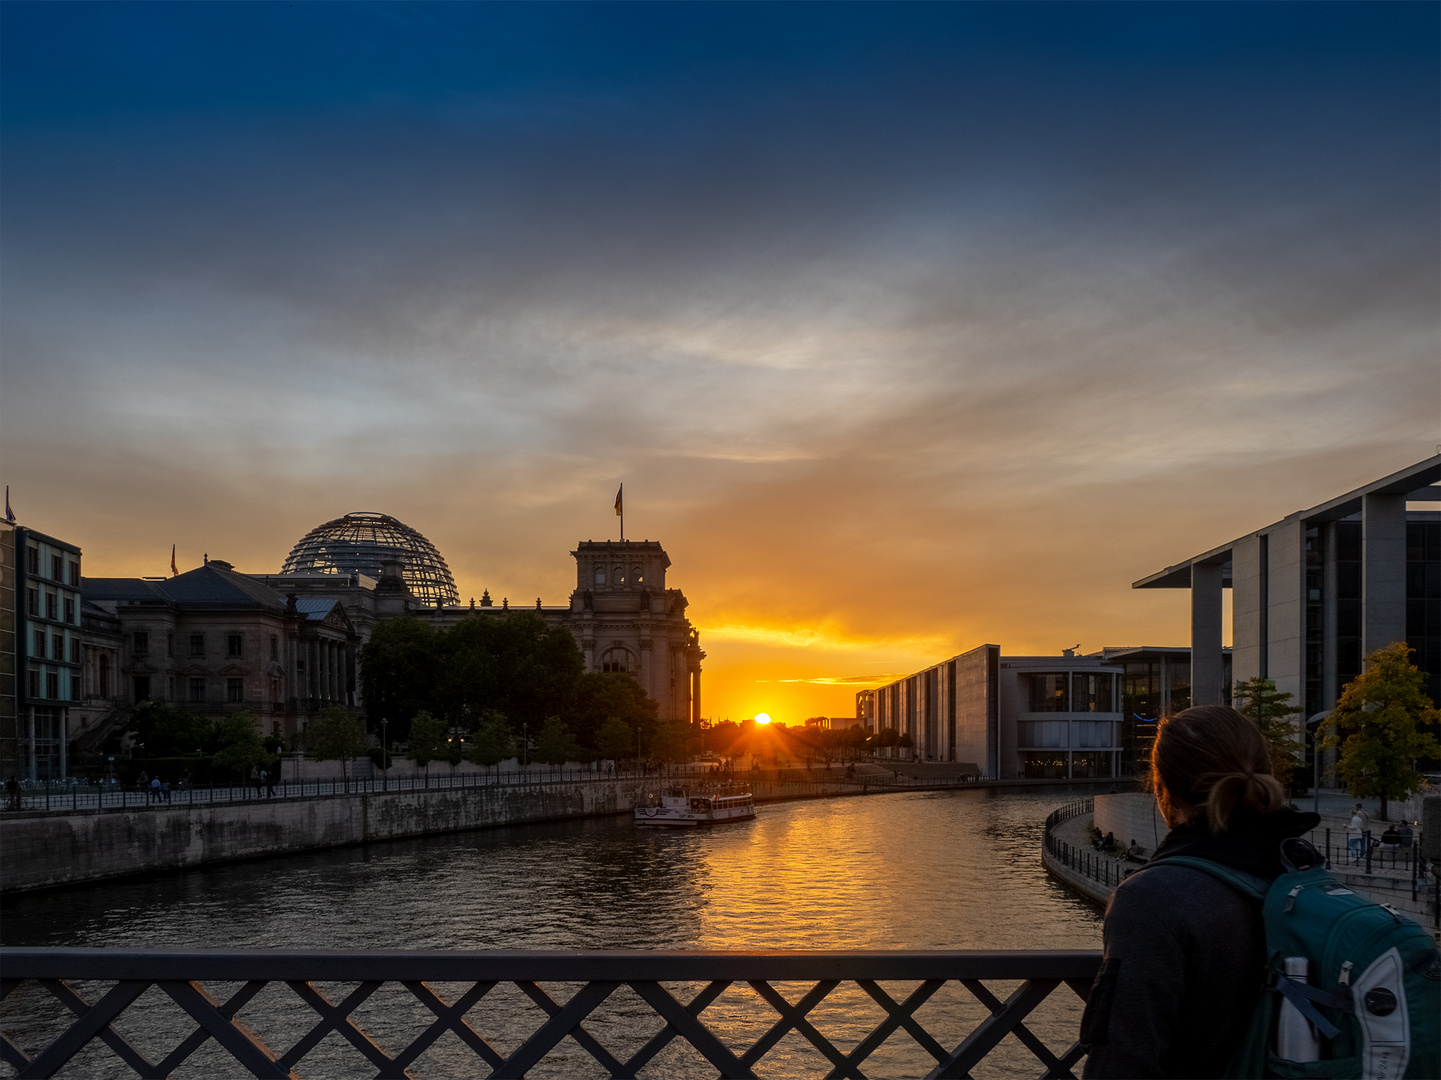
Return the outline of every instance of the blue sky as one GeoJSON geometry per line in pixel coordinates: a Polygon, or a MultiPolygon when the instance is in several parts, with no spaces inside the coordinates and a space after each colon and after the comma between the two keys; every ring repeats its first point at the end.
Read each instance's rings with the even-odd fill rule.
{"type": "Polygon", "coordinates": [[[827,678],[910,668],[989,639],[1015,652],[1185,638],[1181,598],[1129,592],[1135,577],[1434,452],[1440,415],[1438,13],[1430,4],[516,5],[509,4],[0,4],[0,440],[5,478],[27,523],[83,543],[92,572],[163,573],[170,545],[270,571],[304,530],[350,509],[385,509],[425,532],[448,557],[464,592],[561,600],[572,586],[571,543],[614,534],[614,485],[627,481],[630,532],[664,540],[707,640],[721,708],[740,713],[783,678],[827,678]]]}

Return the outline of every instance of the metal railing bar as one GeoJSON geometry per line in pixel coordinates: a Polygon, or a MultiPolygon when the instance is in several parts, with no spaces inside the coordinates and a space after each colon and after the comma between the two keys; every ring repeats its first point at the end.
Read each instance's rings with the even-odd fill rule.
{"type": "Polygon", "coordinates": [[[632,987],[652,1009],[711,1064],[718,1069],[723,1080],[755,1080],[755,1075],[749,1067],[741,1062],[726,1045],[673,997],[663,986],[655,982],[631,982],[632,987]]]}
{"type": "Polygon", "coordinates": [[[302,1001],[316,1013],[320,1020],[298,1043],[277,1060],[287,1069],[291,1069],[312,1049],[333,1032],[337,1032],[378,1068],[384,1069],[391,1061],[389,1056],[349,1020],[350,1013],[383,986],[384,980],[363,981],[340,1003],[334,1003],[306,980],[286,980],[287,985],[302,1001]]]}
{"type": "MultiPolygon", "coordinates": [[[[1049,1071],[1058,1064],[1059,1060],[1040,1039],[1035,1036],[1024,1023],[1017,1022],[1012,1029],[1018,1040],[1034,1054],[1049,1071]]],[[[962,985],[993,1014],[1002,1010],[1004,1006],[983,984],[975,980],[962,980],[962,985]]]]}
{"type": "Polygon", "coordinates": [[[1072,1044],[1061,1056],[1055,1065],[1045,1072],[1040,1080],[1076,1080],[1072,1068],[1085,1054],[1085,1047],[1078,1041],[1072,1044]]]}
{"type": "Polygon", "coordinates": [[[1059,984],[1059,980],[1031,979],[1024,983],[1008,998],[999,1012],[995,1012],[974,1029],[947,1060],[938,1065],[928,1076],[926,1080],[960,1080],[978,1063],[1059,984]]]}
{"type": "MultiPolygon", "coordinates": [[[[679,1031],[668,1025],[639,1049],[624,1065],[624,1076],[634,1076],[667,1045],[679,1036],[679,1031]]],[[[712,1003],[732,984],[728,981],[718,980],[708,984],[684,1007],[686,1012],[696,1018],[706,1007],[712,1003]]],[[[630,983],[631,988],[639,995],[639,987],[634,983],[630,983]]]]}
{"type": "MultiPolygon", "coordinates": [[[[55,1041],[18,1071],[17,1075],[22,1078],[51,1076],[73,1058],[79,1051],[102,1031],[108,1028],[112,1020],[150,988],[147,982],[122,983],[114,987],[92,1006],[86,1005],[84,1013],[55,1041]]],[[[56,985],[60,985],[60,980],[43,980],[48,990],[69,1007],[63,995],[56,992],[56,985]]]]}
{"type": "MultiPolygon", "coordinates": [[[[129,1066],[142,1076],[154,1071],[155,1067],[146,1056],[115,1030],[108,1021],[98,1029],[98,1037],[129,1066]]],[[[45,980],[42,985],[77,1017],[84,1017],[93,1007],[64,980],[45,980]]],[[[148,985],[141,985],[138,993],[131,996],[126,992],[114,998],[119,1004],[111,1018],[111,1020],[148,989],[148,985]]],[[[106,1002],[104,996],[97,1005],[106,1002]]]]}
{"type": "MultiPolygon", "coordinates": [[[[584,1049],[613,1076],[620,1076],[623,1065],[603,1046],[578,1022],[568,1033],[584,1049]]],[[[533,982],[515,984],[552,1019],[562,1011],[562,1007],[547,993],[533,982]]]]}
{"type": "MultiPolygon", "coordinates": [[[[167,1077],[207,1041],[212,1037],[203,1027],[197,1029],[161,1062],[155,1068],[155,1076],[167,1077]]],[[[236,1014],[268,984],[263,981],[257,980],[245,984],[220,1007],[220,1013],[233,1021],[236,1014]]]]}
{"type": "Polygon", "coordinates": [[[95,980],[246,982],[256,979],[300,983],[390,981],[466,982],[491,981],[582,982],[594,981],[688,983],[727,981],[817,982],[825,979],[909,982],[937,979],[1013,980],[1031,978],[1090,983],[1100,963],[1100,950],[802,951],[798,950],[665,952],[659,951],[375,951],[227,950],[165,951],[78,948],[2,947],[0,965],[7,979],[81,978],[95,980]]]}
{"type": "Polygon", "coordinates": [[[465,1021],[465,1014],[494,988],[495,982],[480,982],[475,984],[453,1004],[448,1005],[423,982],[405,982],[407,989],[436,1015],[437,1019],[403,1051],[378,1075],[382,1078],[401,1078],[405,1076],[405,1070],[437,1039],[447,1031],[451,1031],[494,1069],[502,1062],[503,1058],[488,1041],[465,1021]]]}
{"type": "Polygon", "coordinates": [[[779,1020],[740,1057],[743,1063],[752,1066],[793,1028],[813,1044],[831,1063],[835,1068],[842,1069],[851,1080],[865,1080],[864,1076],[848,1062],[844,1054],[831,1044],[805,1017],[817,1005],[840,983],[836,980],[826,980],[816,984],[794,1007],[765,980],[755,980],[749,984],[779,1015],[779,1020]]]}
{"type": "Polygon", "coordinates": [[[903,1027],[912,1038],[938,1062],[945,1060],[948,1052],[915,1020],[914,1012],[945,984],[945,980],[926,980],[912,992],[900,1005],[882,988],[872,980],[857,980],[859,986],[888,1013],[887,1018],[852,1050],[849,1059],[852,1064],[858,1065],[873,1053],[899,1027],[903,1027]]]}
{"type": "Polygon", "coordinates": [[[290,1071],[280,1066],[271,1050],[238,1020],[227,1017],[220,1011],[219,1003],[196,983],[176,980],[161,980],[156,984],[206,1030],[231,1056],[254,1076],[276,1080],[288,1080],[292,1075],[290,1071]]]}
{"type": "Polygon", "coordinates": [[[523,1080],[525,1074],[565,1037],[573,1033],[583,1020],[621,984],[617,981],[596,980],[588,982],[577,992],[498,1067],[492,1073],[493,1080],[523,1080]]]}

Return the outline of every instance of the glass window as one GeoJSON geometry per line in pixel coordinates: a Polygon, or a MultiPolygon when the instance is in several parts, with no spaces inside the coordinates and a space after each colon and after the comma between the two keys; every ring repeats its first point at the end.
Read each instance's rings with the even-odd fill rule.
{"type": "Polygon", "coordinates": [[[596,567],[594,575],[594,582],[597,586],[601,586],[605,585],[607,580],[606,575],[606,571],[604,567],[596,567]]]}
{"type": "Polygon", "coordinates": [[[1067,687],[1068,679],[1065,673],[1048,673],[1026,675],[1029,685],[1029,712],[1068,712],[1067,687]]]}
{"type": "Polygon", "coordinates": [[[55,621],[59,621],[58,606],[58,599],[55,593],[46,593],[46,617],[50,620],[55,621]]]}
{"type": "Polygon", "coordinates": [[[1108,673],[1072,673],[1072,699],[1071,712],[1110,712],[1115,711],[1112,688],[1114,678],[1108,673]]]}
{"type": "Polygon", "coordinates": [[[205,700],[205,682],[204,678],[189,678],[189,701],[192,703],[203,703],[205,700]]]}
{"type": "Polygon", "coordinates": [[[39,617],[40,607],[38,590],[31,588],[27,590],[27,613],[32,616],[39,617]]]}
{"type": "Polygon", "coordinates": [[[64,600],[64,622],[71,624],[76,624],[76,606],[74,598],[66,597],[64,600]]]}
{"type": "Polygon", "coordinates": [[[53,671],[46,674],[46,697],[52,699],[57,699],[61,698],[60,689],[59,673],[53,671]]]}
{"type": "Polygon", "coordinates": [[[240,657],[243,652],[243,635],[239,634],[229,634],[227,637],[227,652],[229,657],[240,657]]]}
{"type": "Polygon", "coordinates": [[[51,655],[53,659],[60,661],[64,661],[66,657],[65,650],[65,640],[63,634],[53,634],[51,640],[51,655]]]}
{"type": "Polygon", "coordinates": [[[148,655],[148,632],[142,631],[135,631],[132,636],[132,651],[137,656],[148,655]]]}
{"type": "Polygon", "coordinates": [[[626,584],[626,578],[624,568],[620,566],[613,567],[613,583],[618,584],[626,584]]]}
{"type": "Polygon", "coordinates": [[[39,671],[35,669],[30,669],[27,673],[27,693],[30,698],[35,699],[40,698],[40,684],[39,671]]]}
{"type": "Polygon", "coordinates": [[[272,660],[278,660],[278,640],[276,636],[272,635],[270,638],[270,655],[272,660]]]}
{"type": "Polygon", "coordinates": [[[240,678],[227,678],[227,700],[232,703],[236,703],[243,702],[244,698],[243,691],[243,680],[240,678]]]}
{"type": "Polygon", "coordinates": [[[1017,726],[1018,747],[1026,749],[1039,748],[1066,748],[1068,744],[1068,729],[1070,725],[1065,721],[1018,721],[1017,726]]]}
{"type": "Polygon", "coordinates": [[[633,584],[644,584],[644,576],[639,566],[633,566],[630,572],[630,577],[633,584]]]}
{"type": "Polygon", "coordinates": [[[42,629],[37,628],[34,632],[34,640],[33,656],[37,659],[46,659],[47,633],[42,629]]]}
{"type": "Polygon", "coordinates": [[[167,657],[174,657],[174,632],[166,632],[166,653],[167,657]]]}
{"type": "Polygon", "coordinates": [[[189,634],[189,656],[192,658],[203,658],[205,654],[205,634],[189,634]]]}
{"type": "Polygon", "coordinates": [[[40,574],[40,559],[38,547],[29,547],[27,554],[27,570],[29,574],[38,577],[40,574]]]}
{"type": "Polygon", "coordinates": [[[63,557],[59,555],[51,555],[51,577],[58,582],[63,581],[64,561],[63,557]]]}

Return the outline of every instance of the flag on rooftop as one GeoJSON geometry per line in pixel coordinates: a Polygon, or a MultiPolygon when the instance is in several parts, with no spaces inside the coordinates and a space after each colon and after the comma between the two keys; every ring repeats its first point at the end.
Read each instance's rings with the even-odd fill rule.
{"type": "MultiPolygon", "coordinates": [[[[9,485],[6,485],[5,494],[5,510],[6,520],[13,523],[17,518],[11,509],[9,497],[9,485]]],[[[616,505],[619,506],[619,497],[616,505]]]]}

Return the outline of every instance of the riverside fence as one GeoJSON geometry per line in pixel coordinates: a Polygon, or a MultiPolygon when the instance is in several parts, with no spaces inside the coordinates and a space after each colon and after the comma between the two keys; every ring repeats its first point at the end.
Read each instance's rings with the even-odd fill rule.
{"type": "MultiPolygon", "coordinates": [[[[1441,878],[1421,855],[1421,837],[1417,834],[1407,843],[1385,844],[1366,832],[1359,845],[1348,848],[1345,833],[1334,838],[1332,828],[1322,826],[1304,836],[1326,857],[1326,866],[1353,887],[1359,887],[1378,901],[1402,905],[1409,894],[1409,914],[1441,930],[1441,878]]],[[[1145,861],[1116,858],[1090,847],[1070,843],[1056,835],[1056,828],[1067,821],[1094,813],[1094,798],[1073,800],[1054,810],[1045,821],[1043,840],[1044,851],[1055,862],[1102,888],[1111,889],[1143,865],[1145,861]]]]}
{"type": "Polygon", "coordinates": [[[182,1068],[195,1075],[428,1077],[432,1076],[787,1077],[966,1077],[984,1061],[990,1075],[1071,1077],[1084,1052],[1076,1040],[1080,1011],[1101,960],[1098,951],[830,952],[136,952],[102,949],[0,948],[0,1052],[19,1078],[57,1075],[166,1077],[182,1068]]]}
{"type": "Polygon", "coordinates": [[[713,784],[731,778],[736,786],[791,785],[815,785],[818,790],[893,791],[975,786],[986,781],[972,776],[943,779],[869,773],[847,778],[843,770],[788,771],[784,774],[717,774],[706,766],[666,765],[646,770],[627,769],[608,773],[582,768],[536,766],[491,774],[462,772],[359,779],[355,778],[268,784],[250,783],[201,787],[174,787],[169,791],[123,789],[116,785],[97,785],[76,781],[25,781],[6,811],[114,811],[181,806],[262,802],[272,799],[326,798],[354,794],[502,787],[529,788],[547,784],[604,783],[654,779],[657,783],[694,782],[713,784]]]}

